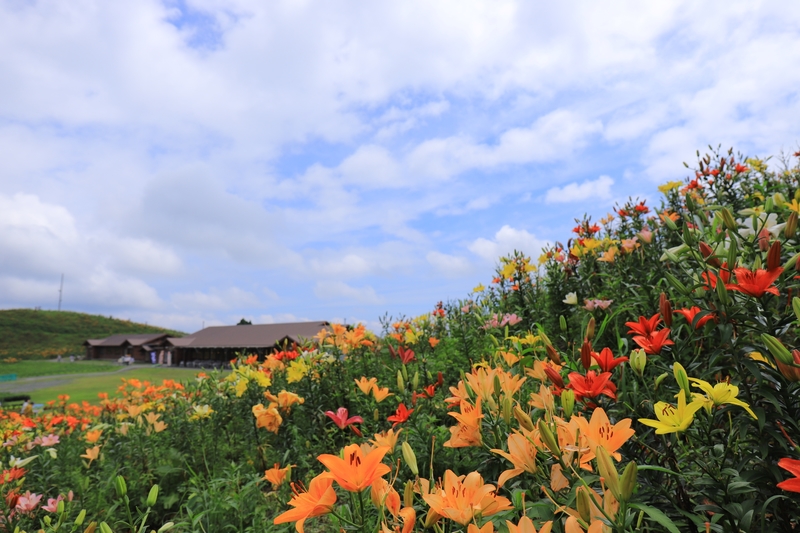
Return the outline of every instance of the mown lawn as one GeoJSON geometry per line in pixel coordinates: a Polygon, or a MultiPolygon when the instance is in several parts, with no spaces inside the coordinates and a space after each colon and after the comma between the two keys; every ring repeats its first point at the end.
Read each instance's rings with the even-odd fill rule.
{"type": "MultiPolygon", "coordinates": [[[[102,361],[77,361],[71,364],[68,359],[63,360],[60,364],[54,360],[25,360],[14,363],[0,363],[0,375],[16,374],[18,378],[65,374],[77,374],[114,371],[120,369],[120,365],[102,361]]],[[[2,390],[2,382],[0,382],[0,390],[2,390]]]]}
{"type": "MultiPolygon", "coordinates": [[[[98,393],[107,392],[112,396],[122,383],[122,379],[137,379],[159,383],[163,380],[168,379],[180,381],[192,380],[200,370],[196,369],[170,368],[145,366],[122,372],[95,374],[75,377],[53,375],[53,386],[33,390],[23,393],[30,395],[34,403],[44,403],[51,400],[56,400],[59,395],[65,394],[70,396],[70,400],[78,402],[85,401],[93,403],[98,402],[98,393]]],[[[3,383],[0,383],[0,391],[3,390],[3,383]]],[[[114,365],[114,369],[121,368],[114,365]]]]}

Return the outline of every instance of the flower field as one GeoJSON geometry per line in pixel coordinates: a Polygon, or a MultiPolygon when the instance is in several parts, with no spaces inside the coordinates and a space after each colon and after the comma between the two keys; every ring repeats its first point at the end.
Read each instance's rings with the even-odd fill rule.
{"type": "Polygon", "coordinates": [[[800,349],[800,275],[798,223],[800,212],[800,156],[771,165],[730,152],[703,155],[689,178],[660,186],[663,198],[657,207],[632,199],[598,221],[578,219],[572,234],[532,259],[518,252],[500,259],[495,273],[463,300],[438,304],[425,316],[387,318],[379,335],[357,327],[335,325],[304,346],[289,346],[262,359],[243,353],[227,376],[200,373],[191,382],[127,380],[93,404],[62,398],[39,413],[1,411],[0,529],[4,531],[127,532],[413,532],[520,533],[563,532],[800,532],[800,349]]]}

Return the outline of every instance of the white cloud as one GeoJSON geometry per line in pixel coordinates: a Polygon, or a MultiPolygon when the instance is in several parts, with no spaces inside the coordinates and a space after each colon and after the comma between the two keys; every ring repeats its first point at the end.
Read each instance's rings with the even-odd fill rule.
{"type": "Polygon", "coordinates": [[[251,308],[259,306],[263,301],[254,294],[240,289],[237,287],[231,287],[221,290],[213,289],[208,292],[195,291],[188,293],[180,293],[172,294],[170,298],[173,305],[180,309],[192,309],[213,311],[234,309],[241,308],[251,308]]]}
{"type": "Polygon", "coordinates": [[[562,187],[553,187],[546,192],[545,203],[569,203],[590,200],[603,200],[611,198],[611,190],[614,180],[608,176],[601,176],[595,180],[588,180],[582,183],[571,183],[562,187]]]}
{"type": "Polygon", "coordinates": [[[439,274],[448,277],[460,277],[468,275],[474,272],[473,266],[468,259],[464,257],[446,254],[436,251],[431,251],[426,256],[427,261],[437,270],[439,274]]]}
{"type": "Polygon", "coordinates": [[[314,294],[318,297],[325,300],[340,299],[354,301],[363,304],[380,304],[384,303],[383,299],[379,297],[375,290],[371,286],[357,287],[353,287],[341,281],[318,281],[314,288],[314,294]]]}
{"type": "Polygon", "coordinates": [[[537,256],[541,250],[548,242],[537,238],[525,230],[516,229],[505,224],[501,229],[497,231],[493,239],[478,238],[467,247],[470,251],[487,261],[495,262],[501,257],[509,254],[516,250],[521,252],[529,256],[537,256]]]}

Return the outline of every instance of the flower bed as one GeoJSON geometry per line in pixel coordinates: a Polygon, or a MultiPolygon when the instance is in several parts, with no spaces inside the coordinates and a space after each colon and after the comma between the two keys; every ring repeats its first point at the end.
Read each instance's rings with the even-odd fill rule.
{"type": "Polygon", "coordinates": [[[468,532],[797,531],[800,484],[800,403],[797,395],[800,379],[798,265],[799,166],[770,171],[764,162],[727,153],[705,155],[689,180],[662,185],[663,201],[658,209],[632,199],[601,220],[579,219],[570,239],[545,250],[538,263],[518,253],[501,259],[493,280],[462,301],[437,304],[429,315],[387,321],[382,335],[336,325],[305,346],[289,346],[263,360],[244,354],[226,377],[200,373],[192,383],[124,381],[116,395],[104,395],[96,405],[55,402],[43,412],[1,412],[3,453],[1,529],[56,531],[402,531],[468,532]]]}

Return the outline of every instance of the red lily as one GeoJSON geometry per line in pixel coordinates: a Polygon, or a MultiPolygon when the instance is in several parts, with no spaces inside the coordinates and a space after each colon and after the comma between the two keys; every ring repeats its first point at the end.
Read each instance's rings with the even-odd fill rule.
{"type": "Polygon", "coordinates": [[[648,355],[654,355],[659,354],[661,350],[664,346],[673,345],[676,343],[666,337],[670,334],[670,329],[664,328],[646,337],[642,336],[637,336],[633,337],[633,341],[637,343],[648,355]]]}
{"type": "Polygon", "coordinates": [[[341,407],[336,412],[328,411],[325,414],[332,419],[339,428],[343,430],[349,426],[358,436],[362,436],[360,430],[353,424],[359,423],[363,423],[363,418],[359,416],[348,417],[349,413],[347,408],[341,407]]]}
{"type": "Polygon", "coordinates": [[[628,361],[629,357],[614,358],[612,351],[607,347],[602,349],[600,353],[595,352],[591,352],[591,356],[598,364],[603,372],[611,372],[611,370],[620,364],[628,361]]]}
{"type": "Polygon", "coordinates": [[[778,461],[778,466],[792,473],[795,477],[786,480],[776,485],[777,487],[787,491],[800,492],[800,460],[798,460],[787,458],[783,458],[778,461]]]}
{"type": "Polygon", "coordinates": [[[402,402],[398,407],[394,415],[387,417],[387,420],[393,422],[393,427],[397,425],[398,423],[402,423],[408,420],[409,416],[413,413],[414,409],[409,410],[402,402]]]}
{"type": "Polygon", "coordinates": [[[698,306],[693,306],[689,309],[683,309],[675,310],[674,313],[682,314],[685,318],[689,324],[694,324],[695,329],[699,329],[703,327],[704,324],[710,320],[715,319],[715,317],[713,313],[704,316],[698,320],[695,325],[695,317],[702,311],[698,306]]]}
{"type": "Polygon", "coordinates": [[[601,394],[603,394],[613,399],[616,399],[616,387],[614,383],[610,381],[611,376],[611,372],[604,372],[597,376],[596,371],[588,370],[585,377],[577,372],[572,372],[568,375],[569,381],[567,387],[571,389],[575,392],[576,400],[580,400],[584,398],[593,398],[601,394]]]}
{"type": "Polygon", "coordinates": [[[707,290],[712,290],[716,288],[717,280],[721,279],[723,283],[727,285],[730,280],[731,272],[727,267],[727,262],[723,262],[719,268],[719,277],[714,272],[710,271],[708,273],[704,272],[700,275],[703,279],[707,290]]]}
{"type": "Polygon", "coordinates": [[[778,288],[772,285],[783,271],[783,267],[778,267],[771,270],[757,269],[754,272],[746,268],[738,268],[734,269],[737,283],[725,285],[728,290],[734,290],[746,294],[755,298],[759,298],[768,292],[777,296],[779,292],[778,288]]]}
{"type": "Polygon", "coordinates": [[[631,329],[627,332],[630,334],[637,334],[646,337],[651,335],[661,321],[659,314],[657,313],[647,320],[644,316],[640,316],[637,322],[627,322],[624,324],[631,329]]]}
{"type": "Polygon", "coordinates": [[[389,349],[392,357],[399,356],[403,364],[407,364],[410,362],[415,360],[415,354],[413,350],[404,348],[403,346],[398,346],[397,350],[394,350],[390,344],[389,349]]]}

